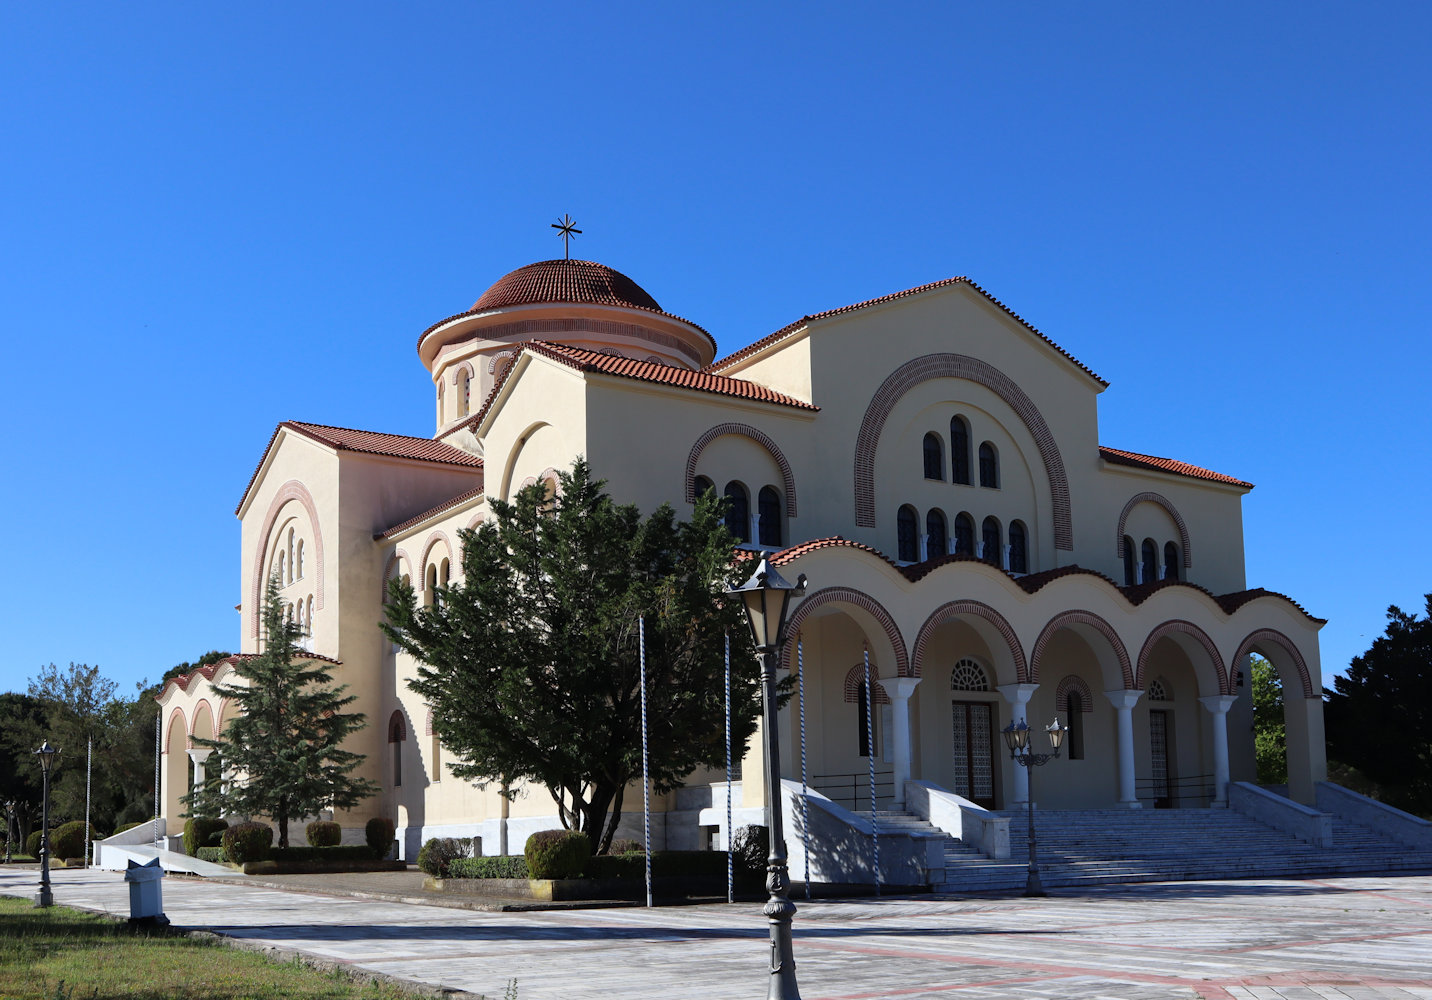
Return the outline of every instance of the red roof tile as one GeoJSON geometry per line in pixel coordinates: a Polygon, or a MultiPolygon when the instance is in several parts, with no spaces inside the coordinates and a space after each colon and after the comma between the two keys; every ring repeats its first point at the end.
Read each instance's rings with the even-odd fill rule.
{"type": "Polygon", "coordinates": [[[1254,488],[1253,484],[1216,472],[1172,459],[1146,455],[1100,446],[1100,456],[1110,463],[1137,468],[1156,470],[1182,476],[1227,484],[1250,489],[1254,488]]]}
{"type": "Polygon", "coordinates": [[[661,308],[654,298],[633,280],[621,272],[596,262],[565,259],[532,263],[508,273],[492,285],[471,308],[475,312],[526,304],[549,303],[567,303],[598,304],[640,308],[660,312],[661,308]]]}
{"type": "MultiPolygon", "coordinates": [[[[260,654],[248,653],[244,654],[235,654],[196,669],[187,674],[170,678],[154,698],[157,702],[164,698],[171,686],[176,686],[186,692],[191,684],[201,676],[207,680],[212,680],[220,667],[226,665],[233,665],[241,660],[250,659],[260,654]]],[[[300,650],[295,659],[301,661],[315,660],[341,666],[342,661],[319,654],[300,650]]]]}
{"type": "Polygon", "coordinates": [[[1325,624],[1327,620],[1313,616],[1299,604],[1286,595],[1262,588],[1255,588],[1223,595],[1215,596],[1214,599],[1227,614],[1233,614],[1246,603],[1259,598],[1266,597],[1281,599],[1296,608],[1311,620],[1320,624],[1325,624]]]}
{"type": "Polygon", "coordinates": [[[967,276],[957,276],[856,303],[804,316],[798,320],[738,351],[707,366],[706,371],[717,371],[749,356],[799,330],[814,321],[859,310],[955,284],[965,284],[974,289],[1102,385],[1107,386],[1107,382],[967,276]]]}
{"type": "Polygon", "coordinates": [[[785,565],[794,561],[802,556],[825,548],[840,547],[851,548],[868,553],[888,563],[894,568],[902,570],[895,562],[874,547],[847,539],[839,535],[806,541],[789,547],[770,556],[769,561],[776,566],[785,565]]]}
{"type": "Polygon", "coordinates": [[[472,499],[482,497],[485,493],[485,487],[478,487],[459,494],[440,504],[373,536],[375,540],[393,537],[440,514],[457,507],[472,499]]]}

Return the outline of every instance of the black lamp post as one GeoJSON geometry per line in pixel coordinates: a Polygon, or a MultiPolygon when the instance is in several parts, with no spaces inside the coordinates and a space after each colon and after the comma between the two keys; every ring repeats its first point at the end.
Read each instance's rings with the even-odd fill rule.
{"type": "Polygon", "coordinates": [[[12,839],[14,823],[15,809],[15,803],[13,799],[6,801],[4,805],[7,821],[5,855],[4,863],[8,865],[12,862],[12,839]]]}
{"type": "Polygon", "coordinates": [[[794,585],[786,581],[763,557],[754,574],[744,585],[731,591],[741,595],[762,667],[763,729],[765,744],[765,774],[766,798],[769,815],[768,900],[762,908],[770,923],[771,950],[768,1000],[799,1000],[793,953],[791,924],[796,908],[789,898],[789,879],[783,827],[775,673],[784,639],[789,599],[805,595],[806,577],[802,573],[794,585]]]}
{"type": "Polygon", "coordinates": [[[1066,730],[1060,725],[1056,714],[1054,722],[1046,731],[1052,751],[1046,754],[1032,753],[1029,744],[1029,727],[1023,719],[1012,723],[1002,731],[1012,759],[1028,771],[1027,831],[1029,855],[1028,872],[1025,893],[1025,897],[1041,897],[1046,895],[1041,882],[1038,865],[1034,815],[1035,805],[1033,790],[1033,780],[1034,768],[1060,756],[1060,750],[1066,730]]]}
{"type": "Polygon", "coordinates": [[[41,881],[36,900],[36,907],[48,907],[53,905],[53,896],[51,890],[49,865],[50,853],[48,810],[49,798],[49,780],[51,771],[58,761],[61,752],[49,744],[47,740],[34,752],[38,757],[42,773],[42,833],[40,853],[41,869],[41,881]]]}

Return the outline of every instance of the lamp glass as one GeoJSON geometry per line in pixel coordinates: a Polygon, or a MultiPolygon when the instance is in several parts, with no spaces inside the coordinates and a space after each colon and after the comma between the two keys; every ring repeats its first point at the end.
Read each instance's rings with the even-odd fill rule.
{"type": "Polygon", "coordinates": [[[38,756],[42,773],[48,774],[59,756],[60,751],[45,741],[40,748],[33,752],[38,756]]]}
{"type": "Polygon", "coordinates": [[[1024,721],[1012,722],[1002,732],[1008,748],[1012,751],[1025,749],[1028,742],[1028,727],[1024,721]]]}
{"type": "Polygon", "coordinates": [[[1057,715],[1052,725],[1046,728],[1046,732],[1052,747],[1056,752],[1061,748],[1064,736],[1068,730],[1060,726],[1057,715]]]}

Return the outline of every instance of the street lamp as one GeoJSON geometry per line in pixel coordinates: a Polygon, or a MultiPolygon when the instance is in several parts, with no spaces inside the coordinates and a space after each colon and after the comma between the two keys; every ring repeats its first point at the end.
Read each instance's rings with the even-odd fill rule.
{"type": "Polygon", "coordinates": [[[41,867],[41,880],[36,902],[36,907],[48,907],[53,905],[49,871],[50,851],[48,810],[49,800],[49,780],[52,769],[58,762],[60,751],[49,744],[47,740],[34,752],[38,757],[42,773],[42,832],[40,853],[41,867]]]}
{"type": "Polygon", "coordinates": [[[763,727],[765,745],[765,772],[766,802],[769,814],[768,899],[763,908],[770,925],[771,949],[768,1000],[799,1000],[793,954],[791,924],[796,908],[789,898],[789,878],[783,828],[775,673],[781,647],[786,640],[785,629],[790,598],[804,596],[807,578],[802,573],[795,584],[785,581],[763,556],[754,574],[744,585],[731,591],[741,596],[762,668],[763,727]]]}
{"type": "Polygon", "coordinates": [[[12,800],[5,801],[4,805],[7,821],[5,855],[4,863],[8,865],[12,862],[12,838],[14,823],[16,801],[12,800]]]}
{"type": "Polygon", "coordinates": [[[1028,772],[1027,831],[1029,856],[1025,897],[1041,897],[1046,895],[1041,883],[1038,864],[1034,816],[1035,808],[1033,789],[1034,768],[1060,756],[1060,750],[1066,730],[1060,725],[1056,714],[1053,724],[1045,729],[1052,751],[1046,754],[1032,753],[1029,744],[1029,727],[1023,719],[1012,723],[1002,731],[1006,744],[1015,763],[1026,768],[1028,772]]]}

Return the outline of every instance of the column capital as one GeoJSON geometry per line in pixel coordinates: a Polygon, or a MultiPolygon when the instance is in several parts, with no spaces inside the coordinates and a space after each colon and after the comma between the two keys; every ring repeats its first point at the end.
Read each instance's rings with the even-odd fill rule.
{"type": "Polygon", "coordinates": [[[1199,702],[1209,711],[1215,715],[1224,715],[1236,703],[1238,695],[1216,695],[1198,698],[1199,702]]]}
{"type": "Polygon", "coordinates": [[[1028,703],[1039,686],[1039,684],[1017,683],[997,686],[996,690],[1013,706],[1019,707],[1028,703]]]}
{"type": "Polygon", "coordinates": [[[191,761],[197,764],[203,764],[213,752],[212,748],[194,748],[187,751],[191,761]]]}
{"type": "Polygon", "coordinates": [[[895,677],[891,678],[880,678],[879,683],[892,700],[905,701],[912,695],[922,678],[918,677],[895,677]]]}
{"type": "Polygon", "coordinates": [[[1105,696],[1109,699],[1116,709],[1131,710],[1143,694],[1143,690],[1127,689],[1104,691],[1105,696]]]}

